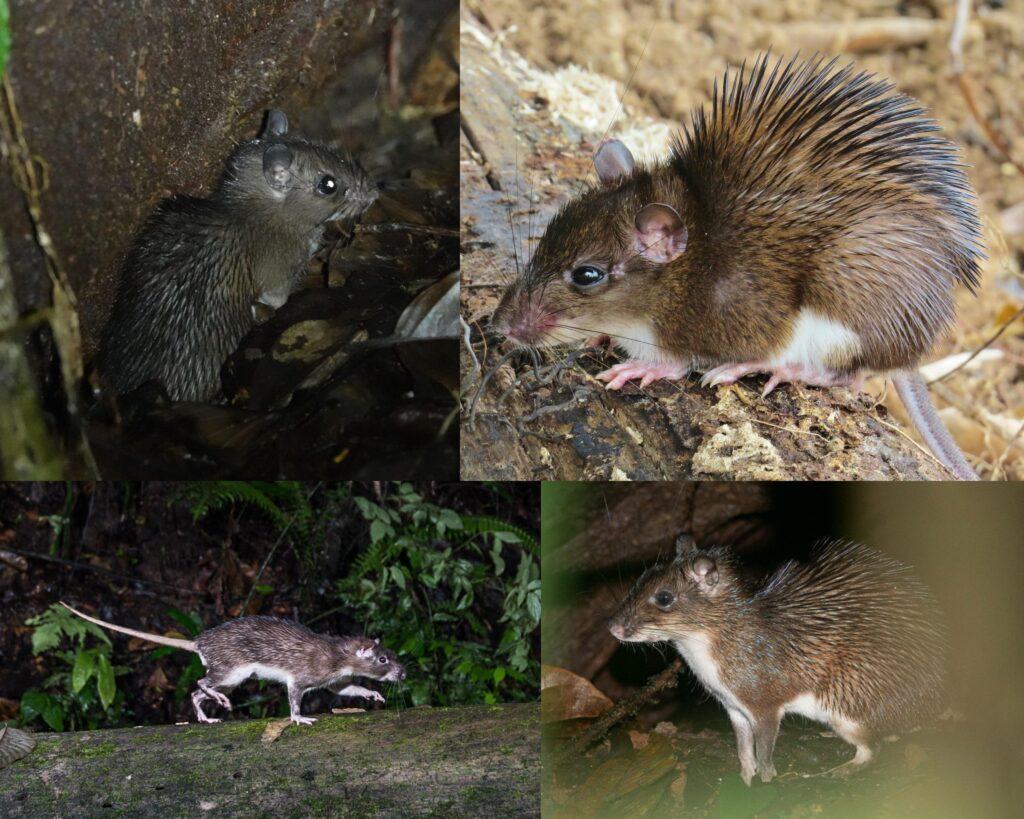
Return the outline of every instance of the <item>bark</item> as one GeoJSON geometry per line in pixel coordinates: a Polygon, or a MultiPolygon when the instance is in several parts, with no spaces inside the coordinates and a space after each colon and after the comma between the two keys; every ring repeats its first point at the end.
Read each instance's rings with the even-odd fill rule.
{"type": "Polygon", "coordinates": [[[339,816],[540,816],[540,739],[539,704],[507,704],[446,709],[427,708],[320,717],[314,726],[289,726],[274,743],[260,741],[268,720],[241,720],[212,725],[167,726],[42,735],[34,752],[0,772],[0,799],[5,817],[85,816],[89,815],[178,816],[186,815],[302,817],[339,816]]]}

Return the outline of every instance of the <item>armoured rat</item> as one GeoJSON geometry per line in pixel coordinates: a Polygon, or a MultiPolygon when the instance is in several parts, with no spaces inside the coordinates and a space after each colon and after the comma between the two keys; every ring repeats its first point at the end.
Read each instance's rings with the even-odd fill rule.
{"type": "Polygon", "coordinates": [[[152,642],[198,653],[207,673],[197,684],[192,700],[198,721],[211,723],[221,721],[206,715],[200,705],[205,701],[211,700],[231,711],[231,703],[225,694],[250,677],[286,684],[292,723],[312,724],[316,719],[300,715],[301,699],[306,692],[323,687],[342,696],[360,697],[385,702],[379,692],[348,683],[352,677],[359,676],[382,681],[402,681],[407,674],[394,653],[380,646],[378,640],[317,634],[296,622],[265,616],[241,617],[202,632],[193,642],[142,632],[94,618],[62,603],[72,613],[99,626],[152,642]]]}
{"type": "Polygon", "coordinates": [[[915,366],[953,321],[955,287],[976,288],[982,255],[980,225],[972,193],[956,149],[914,100],[894,92],[891,83],[820,59],[771,63],[764,55],[748,70],[726,73],[720,94],[716,85],[710,112],[696,110],[666,161],[644,168],[617,139],[600,144],[593,161],[601,183],[565,205],[551,221],[521,276],[506,290],[492,320],[494,328],[523,345],[574,343],[606,335],[631,358],[598,375],[614,390],[632,379],[682,378],[692,369],[704,369],[703,384],[731,383],[749,373],[770,372],[765,394],[785,380],[823,386],[858,383],[864,371],[890,372],[911,418],[937,457],[960,479],[978,479],[933,409],[915,366]]]}
{"type": "Polygon", "coordinates": [[[163,202],[141,232],[125,262],[113,311],[104,331],[97,360],[98,372],[121,394],[151,379],[160,380],[173,400],[207,401],[219,393],[221,365],[254,323],[257,303],[279,309],[299,282],[307,264],[320,243],[326,221],[358,217],[377,197],[377,190],[356,161],[324,145],[289,135],[286,114],[276,109],[269,112],[262,135],[239,146],[230,159],[220,185],[209,199],[176,196],[163,202]]]}
{"type": "Polygon", "coordinates": [[[938,710],[944,675],[944,639],[937,605],[924,585],[901,563],[860,544],[832,542],[819,545],[805,564],[791,560],[766,579],[752,582],[742,575],[735,555],[726,548],[699,550],[685,534],[677,540],[675,560],[644,572],[609,622],[612,635],[625,642],[672,642],[700,681],[725,707],[735,730],[743,780],[748,786],[756,772],[765,783],[774,778],[773,749],[783,714],[794,713],[825,724],[857,749],[854,758],[830,773],[843,777],[870,761],[879,737],[915,726],[938,710]]]}

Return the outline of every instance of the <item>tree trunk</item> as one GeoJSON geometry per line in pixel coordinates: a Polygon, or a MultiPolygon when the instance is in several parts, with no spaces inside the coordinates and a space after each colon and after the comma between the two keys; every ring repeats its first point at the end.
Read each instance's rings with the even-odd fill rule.
{"type": "Polygon", "coordinates": [[[540,816],[540,713],[538,704],[506,704],[445,709],[427,708],[320,717],[314,726],[289,726],[272,744],[260,740],[270,720],[237,720],[215,725],[193,724],[39,735],[37,748],[28,756],[0,772],[0,804],[6,817],[92,816],[101,814],[143,816],[272,816],[276,817],[365,816],[540,816]]]}

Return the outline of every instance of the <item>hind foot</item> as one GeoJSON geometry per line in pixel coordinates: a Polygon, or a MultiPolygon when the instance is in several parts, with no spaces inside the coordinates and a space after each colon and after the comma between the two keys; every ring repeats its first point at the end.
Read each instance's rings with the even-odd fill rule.
{"type": "Polygon", "coordinates": [[[613,366],[607,370],[600,373],[596,376],[599,380],[607,381],[606,389],[614,390],[623,387],[631,380],[640,378],[640,386],[644,387],[657,380],[664,379],[678,380],[687,376],[690,370],[688,366],[670,363],[654,364],[631,359],[627,361],[613,366]]]}
{"type": "Polygon", "coordinates": [[[780,383],[801,383],[813,386],[829,387],[834,386],[850,386],[855,392],[859,392],[863,385],[863,377],[862,373],[843,374],[824,368],[816,368],[797,364],[779,365],[761,361],[726,364],[707,370],[701,378],[701,385],[706,386],[729,385],[747,375],[755,373],[769,373],[770,377],[762,391],[762,397],[767,397],[780,383]]]}

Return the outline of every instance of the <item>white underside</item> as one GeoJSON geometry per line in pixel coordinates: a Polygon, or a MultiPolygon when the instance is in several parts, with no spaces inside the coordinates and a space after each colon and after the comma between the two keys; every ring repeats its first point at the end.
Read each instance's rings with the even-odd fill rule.
{"type": "MultiPolygon", "coordinates": [[[[688,638],[673,641],[674,645],[686,661],[698,679],[728,710],[740,712],[749,722],[753,723],[753,718],[748,708],[733,695],[724,685],[719,674],[718,665],[711,654],[710,647],[705,635],[698,634],[688,638]]],[[[856,731],[858,727],[858,723],[826,708],[815,694],[809,692],[800,695],[783,704],[783,714],[795,714],[829,726],[844,737],[856,731]]]]}
{"type": "Polygon", "coordinates": [[[680,360],[669,351],[660,346],[653,325],[648,321],[627,320],[627,321],[609,323],[606,321],[593,325],[607,328],[603,331],[610,337],[613,344],[626,352],[629,358],[651,363],[687,363],[680,360]]]}
{"type": "Polygon", "coordinates": [[[835,369],[837,362],[844,362],[854,357],[860,350],[860,340],[855,332],[841,323],[804,307],[794,323],[790,338],[782,349],[768,357],[767,362],[774,366],[799,366],[812,370],[835,369]]]}
{"type": "Polygon", "coordinates": [[[281,683],[290,687],[294,681],[293,676],[282,669],[257,663],[252,663],[235,668],[220,684],[224,687],[234,687],[252,676],[262,680],[281,683]]]}

